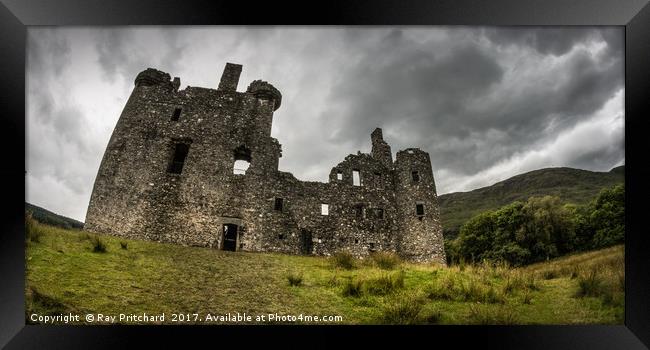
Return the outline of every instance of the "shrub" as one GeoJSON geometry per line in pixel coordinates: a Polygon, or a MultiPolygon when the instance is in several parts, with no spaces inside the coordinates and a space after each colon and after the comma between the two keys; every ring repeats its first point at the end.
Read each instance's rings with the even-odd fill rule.
{"type": "Polygon", "coordinates": [[[98,253],[105,253],[107,250],[106,244],[104,242],[99,236],[95,235],[96,236],[91,237],[91,242],[93,249],[92,251],[98,253]]]}
{"type": "Polygon", "coordinates": [[[299,286],[302,284],[303,278],[302,274],[298,273],[291,273],[287,275],[287,279],[290,286],[299,286]]]}
{"type": "Polygon", "coordinates": [[[348,270],[356,268],[356,260],[352,254],[343,250],[332,255],[331,259],[335,267],[339,267],[348,270]]]}
{"type": "Polygon", "coordinates": [[[349,279],[343,284],[343,288],[342,292],[343,296],[359,297],[362,293],[363,281],[354,279],[349,279]]]}
{"type": "Polygon", "coordinates": [[[127,248],[128,250],[128,243],[126,242],[121,241],[120,244],[121,248],[126,250],[127,248]]]}
{"type": "Polygon", "coordinates": [[[377,252],[370,255],[375,265],[380,268],[389,270],[394,268],[401,264],[401,260],[397,254],[390,252],[377,252]]]}

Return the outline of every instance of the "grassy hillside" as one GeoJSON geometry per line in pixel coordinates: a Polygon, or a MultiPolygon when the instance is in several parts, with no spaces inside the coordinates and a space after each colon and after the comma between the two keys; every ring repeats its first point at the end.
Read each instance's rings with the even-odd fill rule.
{"type": "MultiPolygon", "coordinates": [[[[202,321],[208,314],[245,313],[253,316],[270,314],[291,315],[321,315],[342,316],[342,324],[586,324],[621,324],[623,320],[623,246],[568,257],[522,269],[511,269],[505,266],[459,266],[448,268],[433,265],[401,263],[390,256],[362,261],[346,259],[344,255],[333,258],[296,256],[266,253],[238,253],[100,236],[99,241],[84,231],[63,229],[34,223],[26,247],[26,318],[33,313],[57,315],[71,312],[75,314],[99,313],[112,315],[127,314],[166,314],[165,323],[171,323],[171,313],[198,314],[202,321]],[[350,269],[343,268],[347,262],[355,266],[350,269]]],[[[210,324],[233,322],[206,322],[210,324]]]]}
{"type": "Polygon", "coordinates": [[[620,183],[624,183],[624,165],[607,172],[594,172],[585,170],[568,168],[549,168],[537,170],[518,175],[490,186],[467,192],[459,192],[446,194],[439,196],[442,223],[445,231],[445,238],[452,238],[456,236],[461,225],[470,218],[487,210],[493,210],[518,200],[524,201],[533,196],[553,195],[568,203],[585,204],[598,195],[603,188],[613,186],[620,183]]]}
{"type": "Polygon", "coordinates": [[[25,212],[32,212],[33,218],[42,223],[54,226],[65,228],[75,228],[79,229],[83,228],[84,223],[78,221],[64,216],[59,215],[38,206],[29,203],[25,203],[25,212]]]}

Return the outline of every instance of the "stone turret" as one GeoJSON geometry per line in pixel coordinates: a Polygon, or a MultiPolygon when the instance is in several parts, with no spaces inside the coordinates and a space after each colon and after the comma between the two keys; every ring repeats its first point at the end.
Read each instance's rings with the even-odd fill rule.
{"type": "Polygon", "coordinates": [[[441,222],[435,183],[430,161],[429,154],[417,148],[408,148],[397,153],[394,167],[396,192],[396,207],[398,208],[400,232],[398,237],[397,250],[405,259],[413,261],[435,261],[445,265],[446,259],[444,248],[441,222]]]}

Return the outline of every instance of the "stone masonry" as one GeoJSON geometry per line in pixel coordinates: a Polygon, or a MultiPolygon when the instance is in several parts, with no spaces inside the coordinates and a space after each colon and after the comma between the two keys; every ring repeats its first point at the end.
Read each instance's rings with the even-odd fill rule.
{"type": "Polygon", "coordinates": [[[331,169],[328,183],[301,181],[277,168],[282,155],[281,144],[271,136],[272,115],[282,102],[281,93],[269,83],[258,80],[252,82],[244,92],[236,91],[242,65],[227,63],[217,89],[190,87],[179,91],[180,79],[150,68],[137,75],[133,91],[126,104],[109,141],[96,178],[86,217],[85,228],[91,231],[125,237],[236,251],[277,252],[293,254],[326,255],[345,250],[361,258],[375,251],[391,251],[410,261],[446,263],[435,183],[428,153],[416,148],[398,151],[393,162],[390,146],[384,141],[381,128],[371,133],[372,150],[370,154],[363,153],[351,154],[331,169]]]}

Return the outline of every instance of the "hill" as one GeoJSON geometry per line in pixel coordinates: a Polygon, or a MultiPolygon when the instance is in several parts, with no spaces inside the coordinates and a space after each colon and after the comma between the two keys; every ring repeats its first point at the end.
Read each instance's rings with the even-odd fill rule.
{"type": "MultiPolygon", "coordinates": [[[[153,322],[167,324],[231,324],[235,323],[338,324],[622,324],[624,307],[623,280],[623,245],[563,258],[525,268],[512,269],[506,266],[470,265],[449,267],[405,263],[379,255],[372,259],[352,261],[354,268],[345,270],[342,263],[346,259],[264,253],[232,252],[102,236],[98,238],[83,231],[62,229],[34,223],[26,251],[26,314],[57,315],[72,313],[82,317],[74,323],[86,323],[83,314],[115,315],[165,315],[166,319],[153,322]],[[207,317],[244,314],[254,317],[250,322],[207,317]],[[269,320],[268,315],[285,316],[283,321],[269,320]],[[100,241],[106,249],[97,249],[100,241]],[[328,317],[317,320],[311,316],[328,317]]],[[[152,324],[142,320],[118,319],[114,323],[127,324],[152,324]]],[[[28,318],[27,323],[40,323],[28,318]]]]}
{"type": "Polygon", "coordinates": [[[533,196],[553,195],[558,197],[565,203],[585,204],[598,195],[603,188],[613,186],[624,182],[624,166],[619,166],[607,172],[594,172],[585,170],[562,167],[541,169],[518,175],[492,185],[467,192],[458,192],[440,195],[439,199],[441,218],[446,239],[452,238],[456,236],[461,225],[470,218],[486,210],[493,210],[516,201],[524,201],[533,196]]]}
{"type": "Polygon", "coordinates": [[[38,221],[42,223],[63,228],[69,228],[82,229],[84,225],[82,222],[60,215],[54,213],[50,211],[35,205],[25,202],[25,212],[32,211],[32,217],[38,221]]]}

